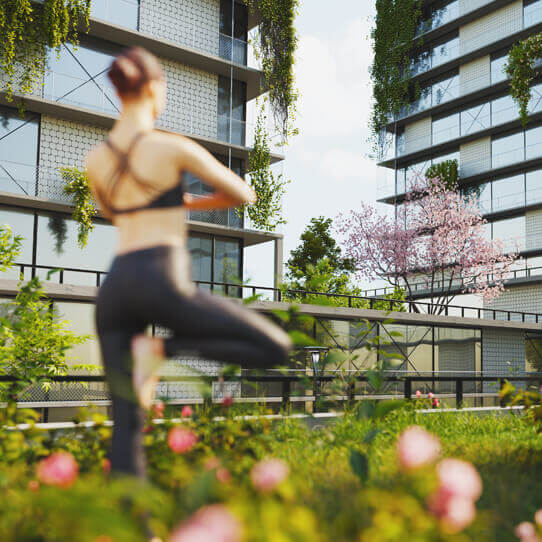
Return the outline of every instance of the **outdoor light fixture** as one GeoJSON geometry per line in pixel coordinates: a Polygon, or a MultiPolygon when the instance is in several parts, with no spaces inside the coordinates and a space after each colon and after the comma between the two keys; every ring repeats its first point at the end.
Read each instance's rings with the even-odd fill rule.
{"type": "Polygon", "coordinates": [[[323,372],[323,364],[321,364],[321,360],[322,354],[328,353],[329,348],[321,346],[308,346],[303,349],[310,354],[314,378],[314,383],[313,392],[315,396],[316,400],[314,408],[314,412],[316,412],[318,400],[319,400],[321,388],[320,377],[323,372]]]}

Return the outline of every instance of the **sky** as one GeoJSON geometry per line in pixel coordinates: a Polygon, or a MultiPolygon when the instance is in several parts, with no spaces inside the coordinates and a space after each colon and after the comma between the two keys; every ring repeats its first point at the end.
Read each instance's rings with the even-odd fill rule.
{"type": "MultiPolygon", "coordinates": [[[[362,200],[372,203],[376,201],[376,164],[368,157],[371,147],[369,141],[369,121],[371,105],[371,90],[368,69],[373,59],[369,35],[374,13],[374,2],[370,0],[340,0],[340,9],[332,8],[328,0],[301,0],[299,13],[296,23],[299,39],[295,70],[297,87],[300,93],[296,125],[301,133],[292,139],[285,151],[286,159],[281,168],[285,177],[291,180],[284,201],[284,214],[287,224],[280,229],[284,236],[284,259],[288,260],[289,252],[298,245],[300,235],[312,217],[323,216],[333,218],[341,212],[357,207],[362,200]]],[[[271,251],[269,245],[247,249],[245,256],[245,275],[253,284],[268,285],[273,283],[271,251]]]]}

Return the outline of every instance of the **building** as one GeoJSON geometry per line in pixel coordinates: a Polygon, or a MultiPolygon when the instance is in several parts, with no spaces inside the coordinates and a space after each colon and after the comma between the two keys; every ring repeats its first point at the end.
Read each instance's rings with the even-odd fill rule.
{"type": "MultiPolygon", "coordinates": [[[[379,185],[379,201],[399,206],[413,179],[423,174],[431,164],[453,159],[459,162],[461,188],[478,188],[482,212],[488,221],[487,235],[517,244],[524,259],[514,278],[507,283],[508,290],[492,304],[491,308],[532,312],[542,312],[542,172],[542,76],[533,82],[530,121],[524,129],[520,123],[518,107],[509,94],[509,82],[503,70],[511,47],[517,42],[542,31],[542,0],[428,0],[423,3],[423,15],[417,36],[423,36],[422,49],[413,52],[411,60],[412,86],[419,84],[421,96],[389,121],[380,165],[385,169],[379,185]]],[[[482,343],[489,353],[485,358],[485,368],[503,368],[507,357],[516,359],[521,358],[525,349],[523,338],[502,335],[482,343]]]]}
{"type": "MultiPolygon", "coordinates": [[[[59,54],[50,51],[49,66],[43,85],[25,99],[26,115],[21,119],[15,102],[7,103],[4,92],[0,95],[0,223],[9,223],[15,232],[25,238],[17,269],[11,277],[2,276],[2,297],[13,296],[16,290],[16,273],[23,269],[25,278],[36,275],[45,279],[51,268],[63,268],[49,280],[62,283],[52,295],[60,311],[77,332],[94,334],[93,304],[86,295],[78,301],[77,288],[96,288],[112,260],[117,233],[111,224],[99,217],[84,251],[77,248],[77,226],[70,218],[72,207],[63,192],[59,167],[80,166],[87,151],[103,139],[115,120],[120,105],[105,74],[113,58],[123,47],[139,45],[154,53],[163,64],[168,86],[168,104],[158,123],[160,129],[192,137],[238,174],[245,172],[252,139],[251,126],[247,119],[247,105],[265,91],[263,72],[249,66],[248,32],[259,24],[258,17],[249,14],[243,2],[232,0],[93,0],[89,33],[80,35],[80,47],[63,46],[59,54]],[[55,250],[59,233],[66,237],[63,252],[55,250]]],[[[274,244],[275,278],[279,282],[282,268],[282,238],[280,234],[264,232],[245,227],[244,220],[232,211],[192,212],[189,217],[189,249],[193,257],[193,279],[206,282],[202,287],[211,288],[212,284],[243,279],[243,255],[247,247],[262,243],[274,244]]],[[[91,340],[75,352],[81,362],[99,364],[100,358],[96,340],[91,340]]],[[[209,190],[198,179],[188,176],[189,192],[199,194],[209,190]]],[[[283,157],[275,153],[271,159],[277,163],[283,157]]]]}

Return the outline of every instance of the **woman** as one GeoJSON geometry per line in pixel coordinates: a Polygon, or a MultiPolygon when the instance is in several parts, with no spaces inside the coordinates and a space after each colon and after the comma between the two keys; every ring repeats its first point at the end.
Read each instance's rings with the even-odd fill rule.
{"type": "Polygon", "coordinates": [[[190,278],[190,260],[186,245],[186,229],[185,214],[187,210],[222,209],[255,202],[255,193],[242,179],[220,163],[202,147],[186,137],[155,131],[154,122],[165,106],[166,86],[162,70],[156,58],[141,48],[132,48],[119,55],[112,64],[108,74],[122,102],[122,111],[106,141],[89,152],[86,164],[91,187],[104,215],[119,229],[118,250],[108,275],[98,293],[96,319],[105,371],[112,397],[114,428],[111,456],[111,467],[113,471],[144,476],[144,459],[142,445],[142,431],[145,418],[142,408],[150,408],[156,381],[156,371],[162,361],[183,351],[193,352],[210,359],[233,363],[249,368],[261,368],[284,364],[291,345],[288,335],[264,318],[230,300],[210,295],[196,288],[190,278]],[[215,192],[206,197],[194,197],[185,193],[181,177],[186,170],[214,188],[215,192]],[[170,328],[175,335],[168,340],[143,334],[150,323],[170,328]]]}

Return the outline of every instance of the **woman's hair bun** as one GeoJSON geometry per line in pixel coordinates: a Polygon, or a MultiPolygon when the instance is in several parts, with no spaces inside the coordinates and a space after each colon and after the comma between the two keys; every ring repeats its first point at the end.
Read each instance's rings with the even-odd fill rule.
{"type": "Polygon", "coordinates": [[[139,47],[132,47],[124,51],[115,58],[108,72],[108,76],[120,95],[136,95],[140,93],[144,84],[152,80],[157,80],[164,79],[163,71],[156,57],[144,49],[139,47]]]}

